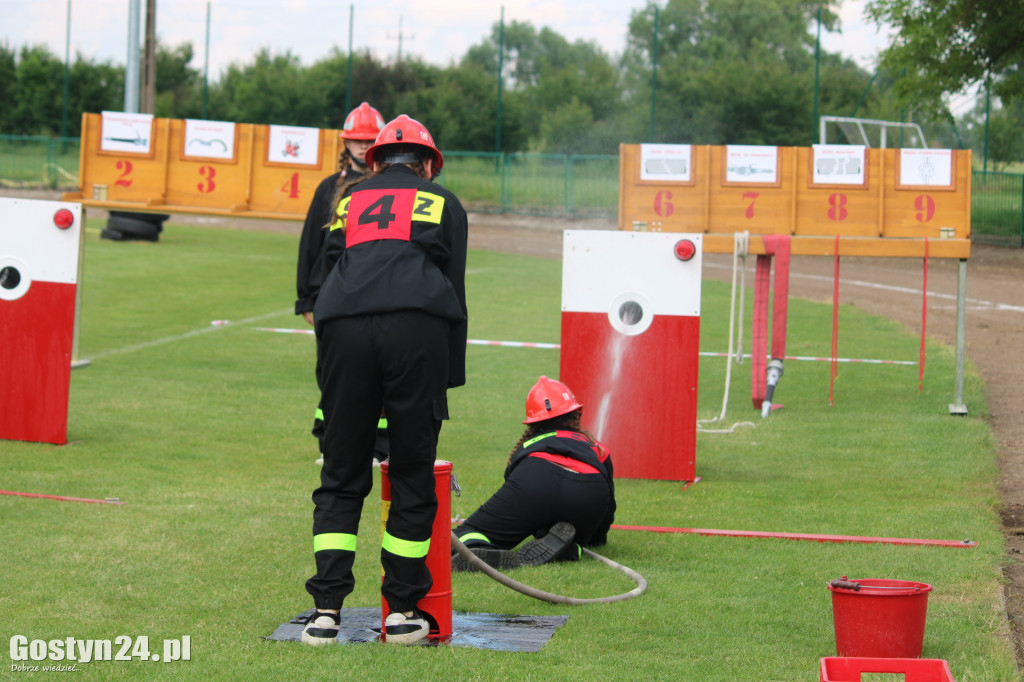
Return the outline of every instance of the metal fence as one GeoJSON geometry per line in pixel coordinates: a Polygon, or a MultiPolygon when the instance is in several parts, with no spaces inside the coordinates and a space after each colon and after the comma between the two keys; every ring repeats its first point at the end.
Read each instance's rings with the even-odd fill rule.
{"type": "MultiPolygon", "coordinates": [[[[619,160],[617,155],[573,155],[445,151],[444,170],[438,181],[458,195],[468,210],[479,212],[586,218],[615,218],[618,208],[619,160]]],[[[0,135],[0,187],[46,188],[71,190],[78,187],[80,139],[0,135]]],[[[972,238],[974,242],[1019,248],[1024,247],[1024,174],[974,171],[972,181],[972,238]]]]}
{"type": "Polygon", "coordinates": [[[972,241],[982,243],[1020,248],[1024,246],[1024,174],[975,171],[972,178],[971,214],[972,230],[972,241]]]}
{"type": "Polygon", "coordinates": [[[47,187],[53,189],[72,189],[78,187],[78,179],[80,142],[79,138],[58,138],[39,136],[0,135],[0,187],[47,187]]]}

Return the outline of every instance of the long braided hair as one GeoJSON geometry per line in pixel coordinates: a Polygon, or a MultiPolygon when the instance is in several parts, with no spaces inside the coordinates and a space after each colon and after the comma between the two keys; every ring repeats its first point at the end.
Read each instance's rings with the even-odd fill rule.
{"type": "MultiPolygon", "coordinates": [[[[345,181],[345,177],[349,166],[344,166],[332,201],[332,207],[329,214],[330,218],[324,229],[329,229],[336,219],[337,208],[340,203],[350,192],[351,188],[363,181],[380,174],[395,163],[376,163],[376,169],[371,172],[357,176],[345,181]]],[[[420,178],[430,179],[423,160],[402,164],[410,167],[420,178]]],[[[349,154],[347,147],[341,157],[343,161],[349,154]]]]}
{"type": "Polygon", "coordinates": [[[581,428],[582,407],[568,413],[537,422],[529,424],[509,453],[508,461],[511,462],[512,456],[522,447],[524,443],[539,435],[558,430],[568,430],[584,434],[594,444],[598,440],[588,431],[581,428]]]}

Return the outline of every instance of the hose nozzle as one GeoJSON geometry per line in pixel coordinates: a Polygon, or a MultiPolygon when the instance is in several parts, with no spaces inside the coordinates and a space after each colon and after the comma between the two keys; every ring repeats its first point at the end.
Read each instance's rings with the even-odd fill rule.
{"type": "Polygon", "coordinates": [[[767,387],[765,399],[761,405],[762,418],[767,418],[771,409],[774,390],[780,379],[784,371],[784,364],[782,359],[778,358],[773,358],[767,363],[766,374],[767,387]]]}

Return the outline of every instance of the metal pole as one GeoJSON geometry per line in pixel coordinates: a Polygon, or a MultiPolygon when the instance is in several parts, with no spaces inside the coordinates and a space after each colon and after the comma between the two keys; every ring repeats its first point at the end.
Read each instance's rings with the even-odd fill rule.
{"type": "Polygon", "coordinates": [[[817,35],[815,49],[815,69],[814,92],[812,130],[813,132],[813,125],[817,123],[819,114],[819,93],[820,71],[820,45],[821,23],[821,7],[819,6],[817,13],[817,35]]]}
{"type": "Polygon", "coordinates": [[[140,111],[144,113],[155,114],[156,86],[156,32],[155,28],[156,16],[156,0],[146,0],[145,34],[144,39],[144,51],[141,94],[140,95],[140,111]]]}
{"type": "Polygon", "coordinates": [[[497,80],[498,80],[496,125],[495,140],[495,151],[501,153],[501,132],[502,110],[503,76],[504,31],[504,5],[501,9],[499,29],[498,66],[497,80]]]}
{"type": "Polygon", "coordinates": [[[966,415],[968,411],[963,399],[965,347],[965,319],[966,297],[966,277],[967,259],[959,259],[957,294],[956,339],[955,361],[956,365],[954,403],[949,406],[950,415],[966,415]]]}
{"type": "Polygon", "coordinates": [[[206,24],[205,47],[205,58],[203,82],[203,96],[202,115],[203,119],[208,119],[209,92],[208,87],[209,58],[210,46],[210,22],[211,4],[208,0],[206,7],[206,24]]]}
{"type": "Polygon", "coordinates": [[[129,0],[128,38],[127,55],[125,73],[124,111],[128,113],[139,113],[140,66],[140,39],[139,32],[140,6],[141,0],[129,0]]]}
{"type": "Polygon", "coordinates": [[[71,18],[71,0],[67,1],[67,17],[66,40],[64,77],[63,104],[61,137],[68,137],[69,98],[69,74],[70,52],[71,18]]]}
{"type": "Polygon", "coordinates": [[[655,121],[656,103],[657,81],[658,57],[659,9],[657,5],[654,6],[654,29],[652,55],[652,89],[651,102],[650,121],[649,142],[655,142],[655,121]]]}
{"type": "Polygon", "coordinates": [[[984,145],[983,150],[983,157],[984,161],[983,166],[983,171],[987,174],[988,157],[989,135],[990,100],[990,81],[986,80],[986,97],[985,120],[984,145]]]}
{"type": "Polygon", "coordinates": [[[860,107],[864,102],[873,84],[877,78],[879,72],[876,70],[869,83],[862,94],[851,116],[852,117],[856,117],[860,107]]]}
{"type": "Polygon", "coordinates": [[[351,104],[352,94],[351,96],[352,86],[353,60],[353,37],[354,15],[354,4],[350,4],[349,31],[349,45],[347,67],[345,105],[345,110],[346,114],[352,110],[351,104]]]}

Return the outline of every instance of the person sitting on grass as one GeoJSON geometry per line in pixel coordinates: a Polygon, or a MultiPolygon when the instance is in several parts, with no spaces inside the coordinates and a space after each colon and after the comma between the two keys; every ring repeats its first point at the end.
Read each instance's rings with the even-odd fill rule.
{"type": "MultiPolygon", "coordinates": [[[[541,376],[526,398],[526,429],[512,450],[504,473],[505,483],[454,532],[474,555],[493,568],[515,568],[526,565],[533,566],[555,561],[576,561],[581,553],[580,546],[599,546],[605,543],[616,509],[612,462],[608,449],[580,426],[583,407],[565,383],[541,376]],[[536,537],[515,551],[516,546],[532,535],[536,537]]],[[[453,551],[452,571],[476,570],[470,561],[453,551]]]]}

